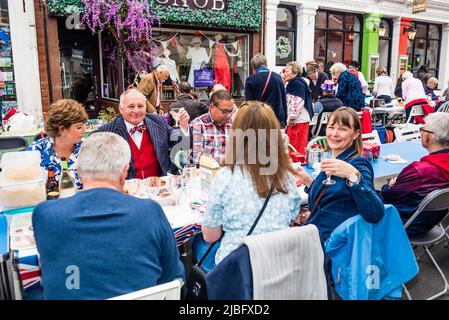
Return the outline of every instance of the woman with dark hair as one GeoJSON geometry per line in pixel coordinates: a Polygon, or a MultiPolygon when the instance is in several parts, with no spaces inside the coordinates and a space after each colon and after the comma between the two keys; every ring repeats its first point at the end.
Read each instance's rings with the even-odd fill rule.
{"type": "Polygon", "coordinates": [[[384,212],[384,205],[375,190],[373,181],[374,175],[371,163],[361,156],[362,150],[361,123],[355,111],[348,107],[342,107],[331,113],[326,130],[326,139],[332,155],[332,159],[326,159],[321,162],[321,172],[314,180],[302,168],[297,171],[297,175],[307,186],[305,190],[309,195],[308,205],[310,209],[316,206],[314,214],[309,218],[308,223],[315,224],[319,230],[323,243],[327,240],[334,229],[347,219],[358,214],[362,216],[364,220],[370,223],[376,223],[382,219],[384,212]],[[325,185],[328,175],[336,182],[331,185],[325,185]]]}

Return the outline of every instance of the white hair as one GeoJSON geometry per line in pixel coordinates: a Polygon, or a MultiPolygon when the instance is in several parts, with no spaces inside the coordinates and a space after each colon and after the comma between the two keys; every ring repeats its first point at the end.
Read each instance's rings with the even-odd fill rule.
{"type": "Polygon", "coordinates": [[[81,179],[102,180],[110,180],[117,181],[120,179],[123,169],[131,161],[131,154],[130,147],[126,140],[114,133],[108,132],[99,132],[93,134],[82,143],[78,158],[78,171],[81,179]]]}
{"type": "Polygon", "coordinates": [[[164,71],[169,72],[170,72],[169,68],[165,65],[160,65],[156,67],[156,72],[159,73],[164,71]]]}
{"type": "Polygon", "coordinates": [[[441,146],[449,146],[449,113],[439,112],[429,114],[425,118],[425,124],[426,130],[433,132],[432,138],[435,143],[441,146]]]}
{"type": "Polygon", "coordinates": [[[330,69],[330,71],[331,73],[336,72],[342,73],[347,70],[347,67],[342,63],[334,63],[330,69]]]}
{"type": "Polygon", "coordinates": [[[411,72],[407,71],[402,74],[402,79],[405,80],[411,77],[413,77],[413,74],[411,72]]]}
{"type": "Polygon", "coordinates": [[[433,83],[438,84],[438,82],[439,82],[437,78],[433,77],[429,78],[427,82],[429,83],[433,83]]]}
{"type": "Polygon", "coordinates": [[[120,97],[119,106],[124,107],[124,102],[125,96],[132,92],[137,93],[135,94],[141,95],[145,103],[146,99],[146,98],[144,94],[140,91],[135,88],[131,88],[123,92],[120,97]]]}

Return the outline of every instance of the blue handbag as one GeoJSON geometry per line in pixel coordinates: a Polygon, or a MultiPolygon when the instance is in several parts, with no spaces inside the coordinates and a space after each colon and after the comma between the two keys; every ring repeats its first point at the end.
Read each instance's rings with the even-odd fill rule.
{"type": "Polygon", "coordinates": [[[196,70],[194,70],[194,87],[207,87],[215,85],[214,80],[214,74],[213,69],[209,68],[207,68],[205,62],[203,62],[200,69],[196,70]]]}

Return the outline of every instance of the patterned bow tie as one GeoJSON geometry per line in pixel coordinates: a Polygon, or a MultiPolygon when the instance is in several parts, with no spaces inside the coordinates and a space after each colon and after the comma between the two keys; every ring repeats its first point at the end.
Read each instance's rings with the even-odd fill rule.
{"type": "Polygon", "coordinates": [[[132,135],[137,131],[141,132],[141,133],[145,131],[146,129],[146,128],[145,124],[140,124],[142,125],[136,126],[130,129],[130,135],[132,135]]]}

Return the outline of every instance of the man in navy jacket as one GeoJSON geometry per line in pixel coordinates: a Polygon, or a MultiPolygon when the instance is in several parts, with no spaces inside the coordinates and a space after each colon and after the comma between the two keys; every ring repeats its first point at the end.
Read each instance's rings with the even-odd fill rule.
{"type": "Polygon", "coordinates": [[[245,100],[255,100],[267,103],[273,110],[282,128],[285,127],[287,123],[287,107],[285,87],[280,75],[272,71],[270,76],[270,71],[267,67],[267,61],[265,56],[259,53],[251,59],[251,64],[254,74],[247,78],[245,88],[245,100]]]}
{"type": "Polygon", "coordinates": [[[78,159],[79,172],[85,189],[72,197],[44,202],[35,207],[32,218],[37,247],[40,257],[44,299],[106,299],[169,282],[177,278],[184,278],[184,269],[180,259],[172,229],[160,205],[151,200],[137,198],[122,193],[129,165],[131,154],[128,144],[124,139],[113,133],[104,132],[92,135],[82,145],[78,159]]]}

